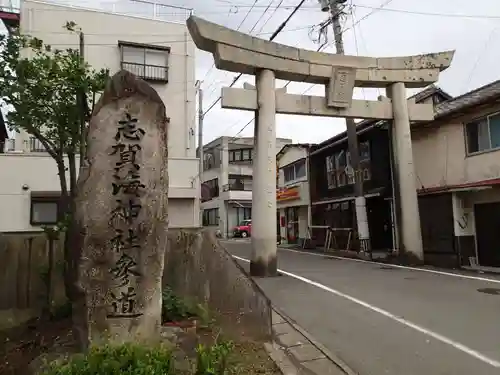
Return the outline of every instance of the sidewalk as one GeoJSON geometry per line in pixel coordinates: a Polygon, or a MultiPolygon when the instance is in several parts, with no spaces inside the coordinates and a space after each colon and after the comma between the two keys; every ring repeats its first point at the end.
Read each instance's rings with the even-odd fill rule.
{"type": "Polygon", "coordinates": [[[285,314],[274,306],[272,316],[273,345],[274,349],[286,353],[287,357],[291,359],[292,363],[298,371],[294,373],[290,371],[293,367],[284,368],[278,364],[286,362],[279,358],[273,358],[285,375],[291,375],[297,373],[302,373],[320,375],[356,375],[349,367],[338,358],[331,353],[294,322],[285,314]]]}

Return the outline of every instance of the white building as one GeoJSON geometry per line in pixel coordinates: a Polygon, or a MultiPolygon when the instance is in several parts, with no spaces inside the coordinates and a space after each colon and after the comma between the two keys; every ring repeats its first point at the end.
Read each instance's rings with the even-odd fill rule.
{"type": "MultiPolygon", "coordinates": [[[[147,80],[158,92],[165,104],[170,118],[168,151],[169,155],[169,218],[171,227],[199,227],[199,163],[195,156],[195,99],[196,95],[194,54],[195,48],[185,24],[122,15],[81,8],[55,5],[38,1],[26,0],[21,3],[21,32],[38,38],[58,49],[78,48],[79,40],[78,35],[67,32],[63,28],[67,21],[74,21],[85,34],[85,59],[94,69],[109,68],[111,75],[124,68],[147,80]]],[[[0,186],[0,232],[33,231],[40,230],[40,223],[53,223],[57,217],[57,198],[60,190],[55,161],[44,151],[43,146],[28,134],[22,132],[6,142],[4,153],[0,153],[0,168],[2,182],[0,186]]]]}
{"type": "Polygon", "coordinates": [[[302,240],[306,238],[311,221],[310,211],[311,207],[310,202],[310,194],[308,178],[309,172],[309,150],[311,145],[305,144],[288,144],[283,147],[276,156],[277,162],[278,177],[277,186],[277,205],[279,232],[282,243],[293,244],[299,244],[302,240]]]}
{"type": "MultiPolygon", "coordinates": [[[[232,229],[243,220],[251,218],[252,196],[252,182],[253,170],[252,165],[254,141],[254,137],[244,138],[220,137],[204,146],[204,171],[202,175],[202,194],[203,226],[217,226],[224,237],[232,236],[232,229]]],[[[285,145],[291,143],[292,139],[276,138],[276,153],[285,145]]]]}

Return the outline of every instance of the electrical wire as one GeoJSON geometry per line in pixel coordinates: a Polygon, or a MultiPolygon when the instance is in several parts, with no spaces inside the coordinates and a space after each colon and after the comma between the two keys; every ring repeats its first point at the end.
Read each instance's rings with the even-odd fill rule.
{"type": "MultiPolygon", "coordinates": [[[[284,0],[281,0],[278,5],[274,8],[274,10],[271,14],[270,16],[263,25],[262,25],[257,33],[258,36],[262,31],[264,28],[273,17],[282,4],[284,0]]],[[[272,2],[271,3],[272,5],[272,2]]]]}
{"type": "MultiPolygon", "coordinates": [[[[379,8],[374,9],[369,13],[360,19],[354,22],[351,27],[346,28],[341,32],[343,33],[351,28],[353,28],[360,24],[364,20],[365,20],[369,17],[374,14],[393,1],[394,0],[387,0],[378,7],[379,8]]],[[[234,143],[238,139],[240,134],[256,119],[254,117],[244,125],[227,143],[234,143]]],[[[315,51],[320,52],[333,44],[331,43],[327,44],[323,44],[315,51]]],[[[309,91],[317,85],[312,83],[307,89],[303,91],[301,95],[305,95],[309,91]]],[[[283,87],[287,87],[292,81],[288,81],[283,87]]],[[[204,171],[199,171],[199,178],[204,171]]],[[[221,147],[216,147],[212,148],[221,150],[221,147]]],[[[231,128],[238,123],[235,123],[228,128],[231,128]]],[[[203,145],[200,146],[203,147],[203,145]]]]}
{"type": "MultiPolygon", "coordinates": [[[[355,22],[355,19],[352,7],[351,10],[351,16],[353,35],[356,53],[356,57],[360,55],[359,50],[358,39],[357,37],[356,26],[354,26],[355,22]]],[[[361,88],[363,99],[366,100],[366,97],[365,88],[361,88]]]]}
{"type": "MultiPolygon", "coordinates": [[[[247,34],[251,34],[267,12],[275,0],[271,0],[257,21],[247,34]]],[[[277,10],[279,8],[275,8],[274,12],[272,13],[270,18],[260,27],[259,31],[263,31],[262,30],[267,23],[277,10]]],[[[216,87],[214,87],[214,89],[208,94],[209,96],[215,91],[216,87]]],[[[215,66],[215,61],[212,65],[211,71],[215,66]]],[[[209,87],[214,86],[212,82],[209,87]]],[[[281,0],[282,4],[283,0],[281,0]]],[[[255,2],[254,5],[256,4],[255,2]]]]}
{"type": "Polygon", "coordinates": [[[453,18],[460,18],[483,19],[500,19],[500,15],[471,14],[464,14],[442,13],[416,11],[400,9],[386,8],[385,6],[373,7],[362,5],[353,5],[357,8],[362,8],[375,10],[379,10],[387,12],[406,13],[406,14],[428,16],[440,17],[453,18]]]}
{"type": "MultiPolygon", "coordinates": [[[[250,13],[255,6],[257,4],[258,0],[254,0],[254,2],[246,14],[243,19],[240,23],[236,30],[239,31],[239,30],[242,26],[250,14],[250,13]]],[[[205,75],[201,81],[202,82],[204,82],[209,73],[212,71],[215,66],[215,62],[214,62],[209,70],[205,75]]],[[[209,86],[206,90],[207,90],[211,87],[209,86]]],[[[252,30],[249,32],[250,34],[253,29],[252,27],[252,30]]]]}
{"type": "MultiPolygon", "coordinates": [[[[375,8],[369,13],[360,19],[355,22],[353,22],[352,26],[343,30],[342,33],[343,33],[348,30],[355,27],[372,15],[377,12],[383,9],[386,5],[390,4],[393,0],[386,0],[386,1],[379,6],[380,7],[375,8]]],[[[253,119],[249,121],[246,125],[242,127],[235,137],[236,137],[240,134],[254,121],[255,117],[253,119]]],[[[331,43],[324,45],[320,46],[317,50],[318,53],[327,47],[332,45],[334,43],[332,42],[331,43]]],[[[312,89],[317,84],[312,84],[309,88],[305,90],[302,94],[303,95],[312,89]]],[[[292,81],[288,81],[285,85],[284,87],[287,87],[291,82],[292,81]]]]}
{"type": "MultiPolygon", "coordinates": [[[[449,18],[487,19],[494,20],[500,19],[500,15],[476,14],[468,14],[464,13],[456,14],[452,13],[419,11],[400,9],[381,7],[382,6],[375,7],[362,4],[353,4],[354,7],[362,9],[380,10],[386,12],[390,12],[414,15],[449,18]]],[[[68,7],[64,9],[37,8],[37,11],[45,11],[78,12],[87,11],[103,12],[110,11],[105,8],[91,8],[90,5],[94,5],[96,2],[89,2],[89,8],[82,7],[78,8],[71,4],[59,3],[53,3],[55,6],[68,7]]],[[[228,10],[217,11],[196,12],[197,15],[204,15],[227,14],[228,10]]],[[[248,4],[233,4],[231,5],[228,3],[229,10],[236,8],[240,8],[244,9],[252,6],[248,4]]],[[[299,11],[311,11],[320,12],[317,6],[303,6],[299,11]]],[[[140,12],[122,12],[116,11],[112,13],[125,15],[136,14],[134,15],[141,14],[140,12]]],[[[161,15],[166,16],[182,15],[178,12],[161,12],[161,15]]],[[[256,12],[263,8],[268,8],[264,5],[255,5],[252,10],[252,12],[256,12]]],[[[293,5],[282,5],[281,9],[285,10],[292,9],[293,5]]],[[[157,4],[167,7],[170,7],[165,4],[157,4]]],[[[276,9],[272,5],[269,9],[276,9]]],[[[115,4],[121,4],[119,1],[115,4]]],[[[235,15],[235,12],[230,13],[235,15]]]]}
{"type": "MultiPolygon", "coordinates": [[[[273,41],[276,37],[283,29],[290,20],[305,2],[307,0],[301,0],[299,4],[298,4],[287,18],[275,31],[268,40],[273,41]]],[[[220,95],[217,100],[212,103],[209,107],[203,114],[204,117],[217,103],[219,103],[222,97],[220,95]]],[[[233,87],[237,80],[244,74],[240,73],[233,79],[233,80],[229,87],[233,87]]]]}
{"type": "Polygon", "coordinates": [[[500,27],[500,26],[495,26],[497,27],[493,28],[488,37],[484,45],[479,54],[477,54],[477,57],[469,74],[467,79],[464,84],[461,91],[465,92],[465,91],[470,84],[481,59],[484,55],[488,48],[492,40],[494,35],[496,32],[500,27]]]}

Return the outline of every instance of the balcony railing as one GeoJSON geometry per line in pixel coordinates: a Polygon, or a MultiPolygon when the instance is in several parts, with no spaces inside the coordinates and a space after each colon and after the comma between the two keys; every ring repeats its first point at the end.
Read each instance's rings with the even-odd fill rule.
{"type": "Polygon", "coordinates": [[[128,71],[145,80],[165,82],[168,82],[168,67],[164,66],[150,65],[138,63],[126,62],[121,62],[121,68],[128,71]]]}
{"type": "Polygon", "coordinates": [[[118,14],[130,15],[164,21],[180,23],[185,23],[186,19],[193,13],[193,10],[189,8],[164,4],[160,2],[143,0],[136,0],[126,1],[120,0],[122,1],[110,2],[100,2],[99,9],[118,14]]]}

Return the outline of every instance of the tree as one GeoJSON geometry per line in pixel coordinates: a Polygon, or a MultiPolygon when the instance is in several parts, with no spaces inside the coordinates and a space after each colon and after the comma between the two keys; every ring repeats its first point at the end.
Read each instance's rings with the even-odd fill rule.
{"type": "MultiPolygon", "coordinates": [[[[86,125],[90,118],[97,94],[103,90],[108,76],[108,71],[102,70],[96,71],[83,61],[78,51],[70,48],[63,50],[54,49],[40,39],[22,34],[14,30],[11,34],[0,36],[0,93],[3,104],[8,106],[7,123],[9,128],[15,131],[24,130],[39,141],[56,163],[61,191],[61,205],[65,219],[57,227],[67,229],[71,221],[76,191],[77,174],[76,156],[81,152],[80,145],[84,145],[86,125]]],[[[67,232],[65,244],[65,285],[68,298],[72,299],[72,294],[75,259],[71,252],[71,235],[67,232]]],[[[74,22],[68,22],[64,27],[69,33],[79,33],[74,22]]]]}

